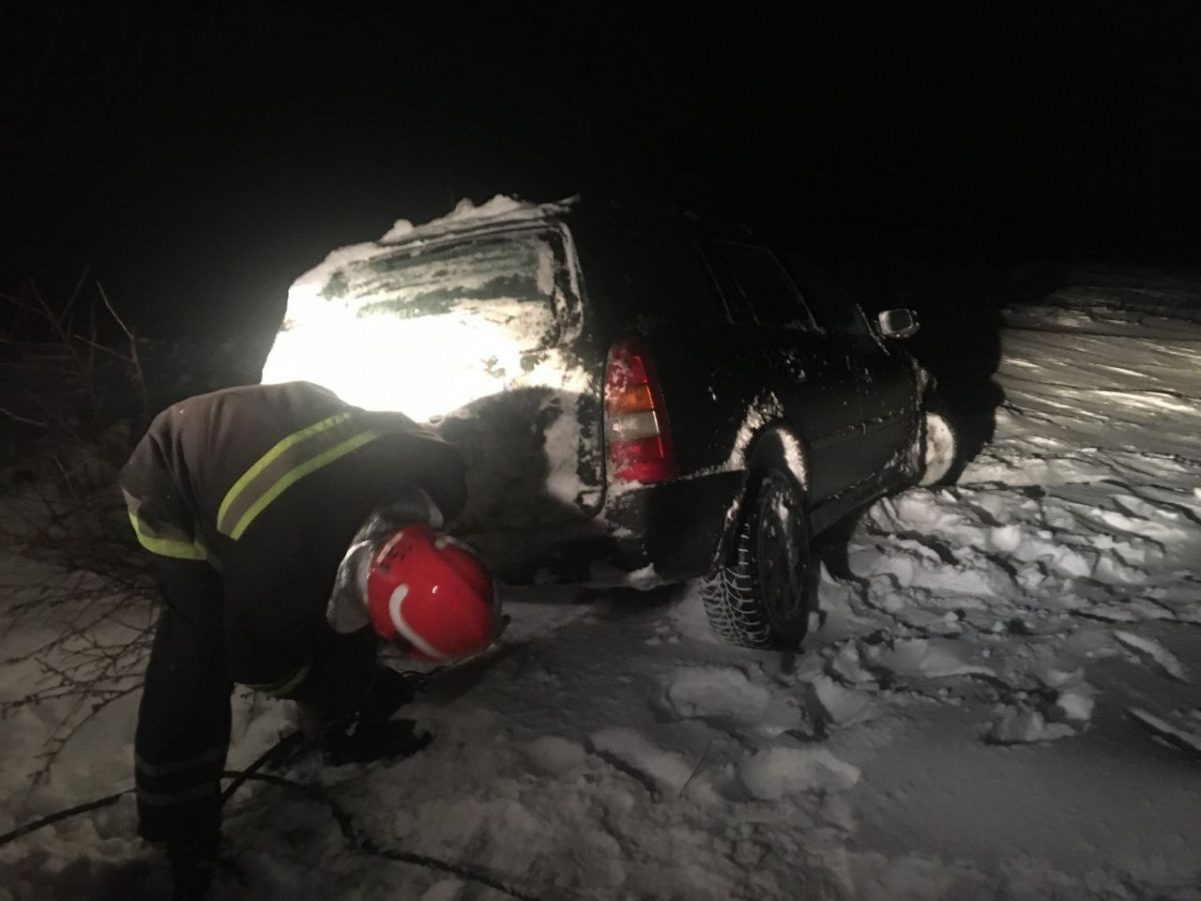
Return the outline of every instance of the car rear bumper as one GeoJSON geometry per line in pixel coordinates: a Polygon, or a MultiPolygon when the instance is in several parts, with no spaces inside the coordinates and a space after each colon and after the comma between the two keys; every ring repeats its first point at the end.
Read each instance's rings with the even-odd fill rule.
{"type": "Polygon", "coordinates": [[[462,536],[481,552],[496,573],[511,582],[575,582],[645,586],[662,582],[673,582],[709,573],[742,489],[744,474],[737,470],[679,479],[661,485],[629,487],[611,492],[598,516],[546,527],[462,536]]]}
{"type": "Polygon", "coordinates": [[[671,581],[703,575],[710,571],[741,491],[744,477],[741,471],[728,471],[675,480],[661,485],[632,488],[618,494],[606,505],[606,519],[616,527],[616,534],[640,535],[640,540],[631,543],[637,555],[626,563],[653,567],[657,577],[671,581]]]}

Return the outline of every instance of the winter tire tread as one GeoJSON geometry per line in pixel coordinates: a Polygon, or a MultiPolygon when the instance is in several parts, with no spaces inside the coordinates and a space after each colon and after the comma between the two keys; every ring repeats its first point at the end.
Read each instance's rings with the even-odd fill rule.
{"type": "MultiPolygon", "coordinates": [[[[775,649],[795,647],[803,635],[803,625],[799,635],[785,635],[777,628],[758,590],[753,553],[755,523],[751,515],[741,525],[725,564],[701,581],[700,590],[703,605],[711,627],[721,638],[737,645],[755,649],[775,649]]],[[[801,553],[809,553],[806,546],[801,553]]]]}

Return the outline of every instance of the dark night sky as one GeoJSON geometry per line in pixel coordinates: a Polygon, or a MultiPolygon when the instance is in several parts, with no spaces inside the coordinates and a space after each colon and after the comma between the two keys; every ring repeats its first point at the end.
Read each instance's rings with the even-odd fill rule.
{"type": "Polygon", "coordinates": [[[120,302],[154,328],[197,324],[199,308],[226,312],[225,322],[253,321],[281,304],[288,281],[334,246],[377,236],[399,215],[419,220],[445,212],[460,195],[480,201],[501,190],[541,200],[581,190],[624,192],[762,222],[776,231],[833,236],[867,254],[886,244],[925,253],[1193,261],[1201,206],[1201,104],[1197,100],[1201,16],[1195,3],[1129,4],[1124,13],[1087,6],[946,4],[938,11],[881,13],[845,4],[784,15],[765,5],[738,4],[700,19],[692,4],[661,4],[652,15],[613,3],[590,15],[566,4],[438,6],[438,14],[321,12],[253,5],[224,14],[110,5],[28,4],[3,14],[0,33],[6,69],[0,159],[5,211],[0,278],[6,288],[33,274],[51,287],[68,282],[91,263],[120,302]]]}

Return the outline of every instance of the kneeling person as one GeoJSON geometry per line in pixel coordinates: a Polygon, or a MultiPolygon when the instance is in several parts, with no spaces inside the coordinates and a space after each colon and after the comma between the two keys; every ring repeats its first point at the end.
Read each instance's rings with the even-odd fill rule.
{"type": "MultiPolygon", "coordinates": [[[[234,388],[190,398],[159,413],[122,471],[121,481],[136,538],[152,555],[163,604],[148,664],[135,741],[139,834],[167,842],[180,898],[203,893],[220,834],[220,778],[230,739],[230,696],[234,682],[301,703],[305,731],[337,760],[363,759],[363,750],[348,733],[351,723],[382,722],[407,698],[395,675],[376,660],[380,648],[393,647],[427,660],[450,661],[480,652],[498,636],[502,622],[490,574],[471,550],[438,530],[461,511],[467,497],[463,461],[450,445],[401,414],[370,412],[349,406],[323,388],[306,383],[234,388]]],[[[411,750],[416,738],[403,730],[376,729],[382,752],[411,750]]]]}

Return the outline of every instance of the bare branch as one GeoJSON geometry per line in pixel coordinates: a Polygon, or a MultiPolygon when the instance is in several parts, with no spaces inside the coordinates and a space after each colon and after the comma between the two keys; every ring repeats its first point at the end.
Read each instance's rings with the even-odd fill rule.
{"type": "Polygon", "coordinates": [[[23,423],[43,428],[47,428],[49,424],[46,422],[22,416],[3,407],[0,407],[0,413],[10,418],[23,423]]]}
{"type": "Polygon", "coordinates": [[[95,349],[111,356],[120,361],[129,365],[134,365],[135,361],[129,356],[104,345],[92,339],[80,337],[78,338],[81,342],[95,349]]]}
{"type": "Polygon", "coordinates": [[[97,288],[100,296],[105,306],[110,314],[120,327],[130,341],[134,340],[134,332],[128,327],[124,321],[116,311],[111,302],[101,283],[97,281],[97,288]]]}
{"type": "Polygon", "coordinates": [[[62,326],[69,321],[69,317],[72,309],[82,290],[90,274],[90,266],[85,266],[61,313],[58,318],[59,325],[62,326]]]}

